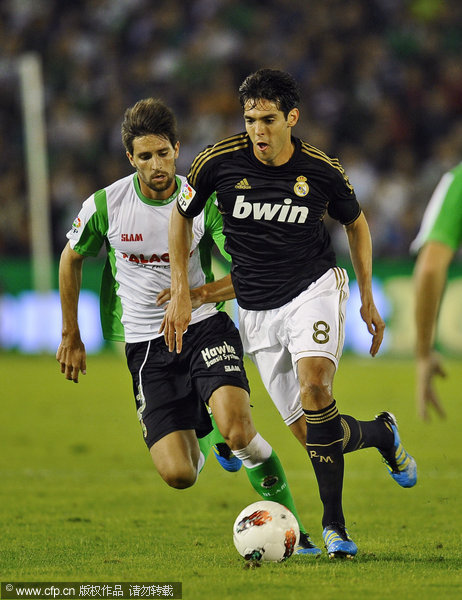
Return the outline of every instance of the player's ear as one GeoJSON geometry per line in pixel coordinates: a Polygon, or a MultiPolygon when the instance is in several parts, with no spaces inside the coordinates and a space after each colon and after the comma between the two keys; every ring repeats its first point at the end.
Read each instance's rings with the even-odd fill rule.
{"type": "Polygon", "coordinates": [[[289,127],[294,127],[298,121],[299,117],[299,112],[298,108],[294,108],[288,113],[287,122],[289,127]]]}
{"type": "Polygon", "coordinates": [[[177,159],[179,155],[180,142],[178,141],[177,141],[174,147],[174,158],[177,159]]]}
{"type": "Polygon", "coordinates": [[[126,155],[131,165],[136,168],[136,166],[133,159],[132,155],[127,151],[126,150],[126,155]]]}

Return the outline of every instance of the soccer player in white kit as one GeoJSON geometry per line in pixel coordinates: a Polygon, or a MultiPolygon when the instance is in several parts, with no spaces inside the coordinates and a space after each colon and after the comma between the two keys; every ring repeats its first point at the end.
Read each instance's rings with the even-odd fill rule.
{"type": "Polygon", "coordinates": [[[411,247],[411,252],[418,255],[414,269],[417,374],[416,389],[417,414],[424,420],[429,420],[432,407],[440,417],[445,417],[445,411],[434,386],[434,376],[446,376],[441,357],[434,349],[436,328],[438,321],[440,305],[444,294],[450,265],[462,243],[462,163],[459,163],[443,175],[435,189],[425,211],[419,232],[411,247]]]}
{"type": "Polygon", "coordinates": [[[67,236],[69,240],[61,256],[59,279],[63,320],[62,339],[56,357],[66,378],[77,383],[81,372],[86,374],[86,353],[79,331],[77,311],[83,261],[86,256],[96,256],[104,244],[108,253],[101,288],[101,316],[104,338],[126,342],[127,362],[132,378],[138,416],[144,437],[156,469],[168,485],[183,489],[194,484],[211,445],[225,442],[244,465],[251,484],[263,499],[276,500],[289,508],[299,521],[302,535],[298,553],[318,555],[321,551],[313,545],[298,516],[283,468],[269,443],[256,430],[250,413],[249,387],[243,363],[243,351],[239,333],[229,317],[216,306],[217,292],[222,300],[227,297],[227,283],[211,281],[211,248],[214,241],[223,250],[222,222],[212,194],[204,208],[193,220],[193,239],[188,256],[188,275],[192,290],[189,294],[200,299],[185,330],[183,352],[171,353],[167,349],[160,331],[164,310],[155,299],[162,289],[170,287],[168,224],[171,212],[186,180],[175,173],[175,163],[179,150],[175,119],[171,110],[159,100],[148,98],[126,110],[122,127],[122,137],[128,158],[136,172],[96,192],[85,201],[67,236]],[[211,409],[219,431],[213,429],[207,406],[211,409]]]}

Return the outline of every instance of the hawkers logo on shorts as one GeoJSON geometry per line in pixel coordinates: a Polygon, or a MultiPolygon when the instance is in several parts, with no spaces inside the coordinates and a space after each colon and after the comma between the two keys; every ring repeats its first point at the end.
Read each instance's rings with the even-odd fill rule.
{"type": "MultiPolygon", "coordinates": [[[[224,341],[223,344],[215,346],[211,348],[206,348],[201,351],[204,361],[207,367],[209,367],[218,362],[234,360],[239,361],[239,357],[236,353],[234,346],[231,345],[224,341]]],[[[225,365],[225,370],[230,371],[240,370],[240,368],[233,365],[225,365]],[[226,368],[227,366],[231,368],[226,368]]]]}

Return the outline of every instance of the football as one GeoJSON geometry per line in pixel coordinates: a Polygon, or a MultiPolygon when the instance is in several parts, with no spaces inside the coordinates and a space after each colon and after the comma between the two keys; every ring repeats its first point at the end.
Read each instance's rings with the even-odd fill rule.
{"type": "Polygon", "coordinates": [[[279,503],[271,501],[258,501],[246,507],[236,518],[233,528],[233,539],[235,547],[241,556],[250,561],[282,562],[292,555],[299,541],[300,531],[297,521],[291,511],[279,503]]]}

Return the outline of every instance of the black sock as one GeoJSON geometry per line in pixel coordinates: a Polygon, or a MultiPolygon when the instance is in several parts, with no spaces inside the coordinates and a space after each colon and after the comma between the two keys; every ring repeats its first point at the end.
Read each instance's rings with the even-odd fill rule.
{"type": "Polygon", "coordinates": [[[343,431],[340,417],[334,400],[328,407],[319,411],[304,410],[307,424],[307,437],[306,448],[314,469],[318,484],[320,496],[324,507],[324,511],[322,523],[324,527],[334,522],[344,525],[344,517],[342,507],[342,497],[344,462],[342,449],[343,441],[343,431]]]}
{"type": "Polygon", "coordinates": [[[364,448],[375,447],[381,450],[386,450],[393,446],[394,437],[392,432],[385,422],[381,419],[375,419],[371,421],[360,421],[351,416],[340,414],[344,436],[343,449],[343,454],[364,448]]]}

